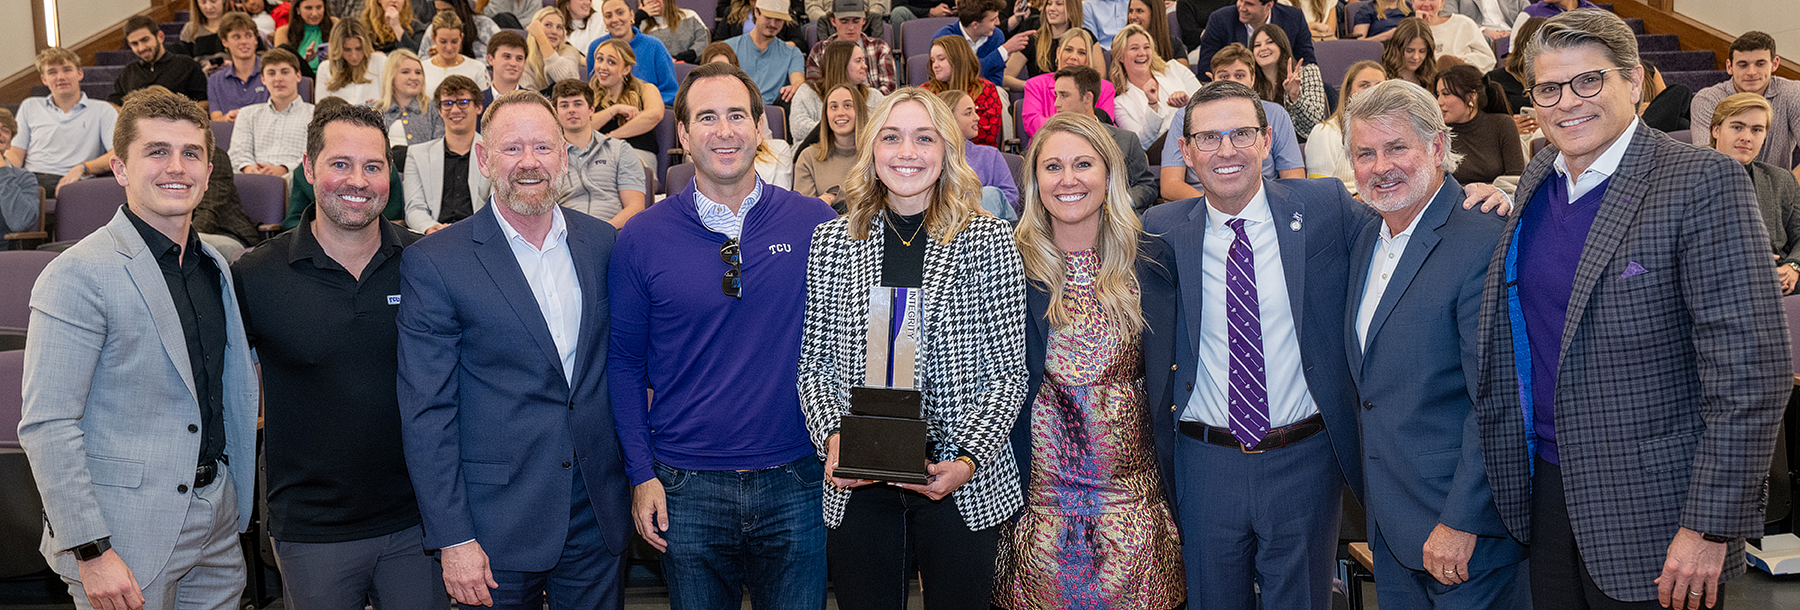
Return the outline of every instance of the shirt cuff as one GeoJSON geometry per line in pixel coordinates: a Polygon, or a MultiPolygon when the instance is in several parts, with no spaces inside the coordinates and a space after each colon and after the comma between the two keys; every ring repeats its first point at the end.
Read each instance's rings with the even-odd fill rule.
{"type": "Polygon", "coordinates": [[[453,548],[469,544],[475,542],[475,538],[471,538],[471,539],[458,543],[450,545],[447,545],[441,548],[440,551],[446,549],[453,548]]]}

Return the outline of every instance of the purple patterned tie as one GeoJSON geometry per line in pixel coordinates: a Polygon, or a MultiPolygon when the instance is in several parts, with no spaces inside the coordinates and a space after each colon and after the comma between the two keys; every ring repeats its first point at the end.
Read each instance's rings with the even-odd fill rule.
{"type": "Polygon", "coordinates": [[[1267,433],[1269,424],[1259,303],[1255,279],[1254,255],[1244,227],[1246,220],[1238,218],[1226,222],[1237,234],[1228,251],[1226,276],[1228,333],[1231,359],[1229,370],[1228,389],[1230,428],[1234,436],[1244,447],[1253,449],[1267,433]]]}

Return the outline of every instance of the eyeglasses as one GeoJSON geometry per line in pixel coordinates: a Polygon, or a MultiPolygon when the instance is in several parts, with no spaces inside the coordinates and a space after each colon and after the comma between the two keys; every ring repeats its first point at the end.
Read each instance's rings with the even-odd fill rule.
{"type": "Polygon", "coordinates": [[[1224,141],[1229,139],[1233,147],[1240,149],[1253,146],[1262,134],[1264,128],[1258,127],[1243,127],[1231,130],[1209,131],[1202,131],[1191,133],[1186,136],[1194,147],[1201,151],[1209,152],[1218,150],[1224,141]]]}
{"type": "Polygon", "coordinates": [[[741,258],[738,239],[734,238],[725,241],[720,250],[720,259],[731,266],[725,273],[721,282],[721,287],[724,294],[735,299],[741,299],[742,278],[741,273],[741,258]]]}
{"type": "Polygon", "coordinates": [[[455,107],[466,108],[470,107],[474,102],[474,100],[465,98],[464,99],[446,100],[439,101],[441,107],[447,110],[455,107]]]}
{"type": "Polygon", "coordinates": [[[1538,107],[1553,107],[1561,101],[1563,92],[1568,87],[1580,98],[1591,98],[1600,93],[1603,87],[1606,73],[1622,70],[1624,68],[1610,68],[1577,74],[1572,80],[1561,82],[1543,82],[1530,87],[1529,92],[1533,104],[1538,107]]]}

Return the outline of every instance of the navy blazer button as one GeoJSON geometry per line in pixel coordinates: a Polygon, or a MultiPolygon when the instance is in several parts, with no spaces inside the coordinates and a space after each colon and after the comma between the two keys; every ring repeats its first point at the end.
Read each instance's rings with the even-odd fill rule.
{"type": "Polygon", "coordinates": [[[1186,382],[1186,391],[1192,392],[1193,388],[1193,383],[1191,382],[1186,382]]]}
{"type": "Polygon", "coordinates": [[[187,425],[187,430],[191,433],[197,433],[199,430],[198,426],[194,424],[187,425]]]}
{"type": "Polygon", "coordinates": [[[184,484],[180,484],[177,488],[178,493],[186,494],[188,490],[188,486],[184,484]]]}
{"type": "Polygon", "coordinates": [[[1362,405],[1366,410],[1375,408],[1375,406],[1372,402],[1368,401],[1363,401],[1362,405]]]}
{"type": "Polygon", "coordinates": [[[571,467],[571,465],[572,465],[570,461],[563,461],[562,463],[562,467],[566,469],[571,467]]]}

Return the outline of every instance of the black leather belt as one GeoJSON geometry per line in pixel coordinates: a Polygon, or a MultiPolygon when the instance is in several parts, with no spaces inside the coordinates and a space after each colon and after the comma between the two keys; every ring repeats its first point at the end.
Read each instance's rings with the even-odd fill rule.
{"type": "Polygon", "coordinates": [[[194,482],[193,488],[197,490],[205,487],[211,484],[216,480],[218,472],[218,462],[214,461],[197,467],[194,482]]]}
{"type": "Polygon", "coordinates": [[[1229,429],[1204,425],[1198,422],[1186,421],[1179,422],[1180,431],[1191,438],[1212,444],[1237,449],[1245,453],[1253,454],[1286,447],[1298,443],[1323,430],[1324,424],[1321,415],[1316,415],[1285,427],[1270,430],[1253,449],[1246,447],[1239,442],[1229,429]]]}

